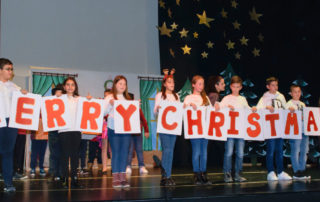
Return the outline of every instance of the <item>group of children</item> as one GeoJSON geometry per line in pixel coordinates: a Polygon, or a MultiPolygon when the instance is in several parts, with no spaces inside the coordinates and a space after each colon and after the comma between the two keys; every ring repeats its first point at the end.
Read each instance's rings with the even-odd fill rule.
{"type": "MultiPolygon", "coordinates": [[[[125,175],[131,173],[132,148],[136,149],[141,174],[148,173],[143,163],[142,136],[129,134],[117,134],[114,129],[114,100],[133,100],[133,95],[128,92],[127,80],[124,76],[120,75],[114,78],[112,89],[106,91],[104,101],[105,128],[100,140],[101,145],[102,171],[106,173],[107,146],[109,141],[112,153],[111,163],[112,175],[112,187],[117,188],[124,188],[131,187],[125,175]]],[[[70,77],[64,80],[64,84],[53,89],[52,94],[58,97],[66,93],[70,108],[71,128],[57,131],[49,132],[50,166],[49,171],[56,180],[60,178],[62,187],[69,188],[69,176],[71,180],[70,186],[74,188],[83,187],[79,184],[77,173],[81,143],[81,132],[76,130],[75,125],[79,95],[77,82],[74,78],[70,77]],[[71,168],[69,175],[69,163],[71,168]]],[[[192,94],[185,97],[183,107],[191,106],[194,110],[201,106],[213,106],[218,110],[227,107],[233,110],[237,108],[250,108],[245,97],[241,96],[242,80],[239,76],[232,76],[230,87],[232,93],[221,99],[220,92],[225,90],[224,78],[218,76],[210,77],[208,82],[211,86],[206,88],[203,76],[196,75],[192,79],[192,94]]],[[[266,86],[268,90],[259,101],[256,107],[251,107],[252,112],[265,108],[272,112],[278,108],[290,109],[291,111],[300,110],[306,105],[300,101],[301,91],[299,86],[293,85],[290,89],[292,98],[287,104],[283,95],[278,92],[278,79],[271,77],[266,80],[266,86]]],[[[243,182],[247,180],[241,174],[245,141],[241,139],[228,138],[224,145],[224,152],[223,169],[225,182],[243,182]],[[235,176],[232,175],[232,158],[234,147],[236,156],[235,165],[235,176]]],[[[12,181],[13,169],[13,151],[17,135],[17,129],[3,126],[0,130],[0,152],[2,159],[2,174],[5,186],[4,191],[9,192],[15,191],[12,181]]],[[[267,155],[266,159],[268,172],[267,180],[292,180],[290,176],[283,171],[283,138],[267,140],[267,155]],[[274,166],[274,155],[276,159],[276,173],[274,166]]],[[[203,138],[190,140],[192,147],[192,161],[194,176],[194,183],[208,185],[212,184],[207,175],[207,152],[208,140],[203,138]]],[[[162,172],[161,185],[174,187],[175,183],[171,176],[172,170],[173,154],[177,135],[159,133],[162,147],[162,158],[160,165],[162,172]]],[[[294,173],[293,179],[310,179],[305,172],[308,148],[308,136],[303,135],[301,140],[290,140],[291,150],[291,160],[294,173]]],[[[0,93],[4,98],[6,109],[10,109],[12,93],[19,90],[26,95],[27,90],[22,90],[11,82],[13,75],[13,66],[11,60],[0,58],[0,93]]],[[[154,113],[157,114],[161,106],[162,101],[180,102],[180,98],[175,91],[174,68],[170,71],[165,69],[161,90],[155,97],[154,113]]],[[[141,126],[144,130],[147,139],[149,136],[148,125],[140,109],[141,126]]],[[[31,174],[34,173],[34,158],[31,162],[31,174]]],[[[36,147],[42,151],[44,145],[38,146],[36,142],[32,147],[36,147]]],[[[7,123],[9,120],[9,110],[5,111],[7,123]]],[[[44,172],[40,166],[40,174],[44,172]]],[[[86,97],[91,100],[91,95],[86,97]]]]}

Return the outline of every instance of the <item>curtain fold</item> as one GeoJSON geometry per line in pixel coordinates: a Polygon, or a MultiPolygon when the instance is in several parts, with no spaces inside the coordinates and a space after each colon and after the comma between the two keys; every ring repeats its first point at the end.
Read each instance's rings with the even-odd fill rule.
{"type": "Polygon", "coordinates": [[[63,82],[66,77],[64,76],[60,76],[42,75],[35,75],[34,73],[33,78],[33,91],[31,91],[35,94],[39,94],[43,96],[50,88],[52,85],[53,83],[55,86],[63,82]]]}

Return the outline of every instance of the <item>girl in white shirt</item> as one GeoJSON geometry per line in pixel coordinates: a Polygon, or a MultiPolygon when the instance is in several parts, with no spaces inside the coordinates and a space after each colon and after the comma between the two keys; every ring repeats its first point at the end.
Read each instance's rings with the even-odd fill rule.
{"type": "Polygon", "coordinates": [[[71,188],[79,188],[82,186],[78,182],[77,174],[77,170],[79,161],[79,153],[81,138],[81,132],[76,130],[75,125],[77,113],[77,105],[79,97],[78,89],[78,85],[74,77],[69,77],[65,79],[63,85],[64,89],[64,93],[67,95],[70,112],[71,127],[68,129],[58,131],[59,135],[59,140],[61,152],[60,157],[60,166],[61,178],[62,184],[64,188],[68,188],[68,177],[69,159],[70,157],[71,171],[71,188]]]}
{"type": "Polygon", "coordinates": [[[112,88],[110,93],[105,99],[105,114],[108,114],[108,118],[107,123],[108,132],[107,132],[112,152],[112,160],[111,164],[112,168],[112,174],[113,178],[112,182],[112,186],[116,188],[123,188],[130,187],[130,185],[126,179],[126,169],[129,150],[130,143],[131,139],[131,134],[119,134],[115,133],[114,126],[114,100],[132,100],[128,92],[127,80],[123,75],[117,75],[114,80],[112,88]]]}
{"type": "MultiPolygon", "coordinates": [[[[162,173],[162,178],[160,184],[160,185],[165,186],[172,186],[176,185],[174,181],[171,177],[173,155],[176,139],[176,135],[160,133],[159,136],[161,141],[162,149],[162,157],[161,166],[164,171],[162,173]]],[[[175,91],[174,89],[175,85],[173,76],[174,70],[173,68],[170,75],[168,75],[168,70],[164,70],[165,76],[164,76],[161,88],[161,92],[158,93],[155,98],[155,102],[154,113],[157,114],[160,108],[160,105],[162,101],[180,102],[179,96],[178,95],[175,91]]]]}
{"type": "MultiPolygon", "coordinates": [[[[192,160],[194,175],[194,182],[196,185],[205,184],[207,185],[212,183],[207,179],[206,169],[207,171],[207,152],[208,140],[203,138],[199,138],[197,139],[192,139],[190,140],[192,145],[192,160]]],[[[192,82],[192,88],[193,94],[186,96],[184,102],[184,107],[188,106],[192,106],[195,111],[199,106],[207,106],[211,105],[211,104],[204,90],[204,80],[202,76],[197,75],[193,77],[192,82]]]]}

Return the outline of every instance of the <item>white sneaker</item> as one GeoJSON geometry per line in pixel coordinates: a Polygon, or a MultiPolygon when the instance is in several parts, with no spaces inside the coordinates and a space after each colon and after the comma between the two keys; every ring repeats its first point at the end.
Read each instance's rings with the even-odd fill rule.
{"type": "Polygon", "coordinates": [[[141,166],[139,170],[141,175],[144,174],[148,174],[148,170],[144,167],[146,166],[142,166],[142,168],[141,166]]]}
{"type": "Polygon", "coordinates": [[[287,173],[283,171],[284,172],[281,172],[278,176],[278,180],[292,180],[292,177],[287,174],[287,173]]]}
{"type": "Polygon", "coordinates": [[[278,178],[275,173],[276,172],[272,171],[268,173],[267,178],[268,181],[277,181],[278,179],[278,178]]]}
{"type": "Polygon", "coordinates": [[[126,170],[126,174],[131,175],[132,174],[132,170],[130,166],[127,166],[126,170]]]}

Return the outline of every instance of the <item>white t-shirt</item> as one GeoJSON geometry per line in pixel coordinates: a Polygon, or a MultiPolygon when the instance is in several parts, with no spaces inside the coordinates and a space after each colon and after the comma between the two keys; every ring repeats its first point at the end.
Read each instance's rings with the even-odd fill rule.
{"type": "MultiPolygon", "coordinates": [[[[157,107],[160,105],[161,101],[164,101],[163,97],[162,96],[162,92],[158,92],[155,98],[154,114],[156,114],[157,116],[158,110],[157,112],[157,107]]],[[[176,100],[175,96],[172,94],[167,94],[166,97],[166,99],[164,100],[168,101],[173,101],[173,102],[175,101],[180,102],[180,99],[178,95],[176,96],[178,96],[178,100],[176,100]]]]}
{"type": "Polygon", "coordinates": [[[17,86],[17,85],[10,81],[4,82],[0,81],[0,88],[1,96],[3,96],[3,99],[2,97],[5,106],[4,107],[5,113],[5,117],[8,118],[9,118],[10,114],[11,105],[13,92],[16,91],[20,91],[21,89],[21,88],[17,86]]]}
{"type": "MultiPolygon", "coordinates": [[[[187,95],[184,100],[184,104],[188,105],[189,107],[191,103],[195,104],[197,106],[204,106],[203,104],[203,100],[201,96],[202,95],[189,94],[191,95],[187,95]]],[[[206,97],[208,101],[209,105],[211,105],[209,98],[206,95],[206,97]]]]}
{"type": "Polygon", "coordinates": [[[292,107],[296,110],[298,110],[302,111],[304,107],[306,107],[305,103],[303,103],[303,102],[299,100],[294,100],[292,99],[290,100],[286,103],[285,108],[288,109],[291,107],[292,107]]]}
{"type": "Polygon", "coordinates": [[[60,130],[58,131],[59,133],[64,132],[78,131],[75,126],[77,114],[77,106],[79,98],[79,96],[75,97],[73,96],[63,95],[61,96],[66,96],[67,98],[70,111],[70,117],[71,127],[68,129],[60,130]]]}
{"type": "MultiPolygon", "coordinates": [[[[104,109],[104,114],[107,115],[108,113],[107,127],[114,130],[114,109],[113,105],[110,104],[110,101],[115,98],[114,97],[113,94],[109,94],[106,98],[105,96],[104,102],[105,100],[104,109]]],[[[126,100],[124,96],[122,95],[124,94],[118,94],[117,96],[117,100],[126,100]]]]}
{"type": "Polygon", "coordinates": [[[226,96],[225,96],[219,104],[220,106],[220,108],[228,107],[228,105],[230,105],[234,107],[235,108],[250,108],[246,99],[246,98],[240,95],[239,96],[235,96],[231,94],[230,94],[226,96]]]}
{"type": "Polygon", "coordinates": [[[267,107],[268,106],[272,106],[276,109],[284,109],[286,104],[286,101],[284,95],[277,91],[275,94],[273,94],[268,91],[260,98],[260,99],[257,105],[257,109],[262,109],[267,107]]]}

